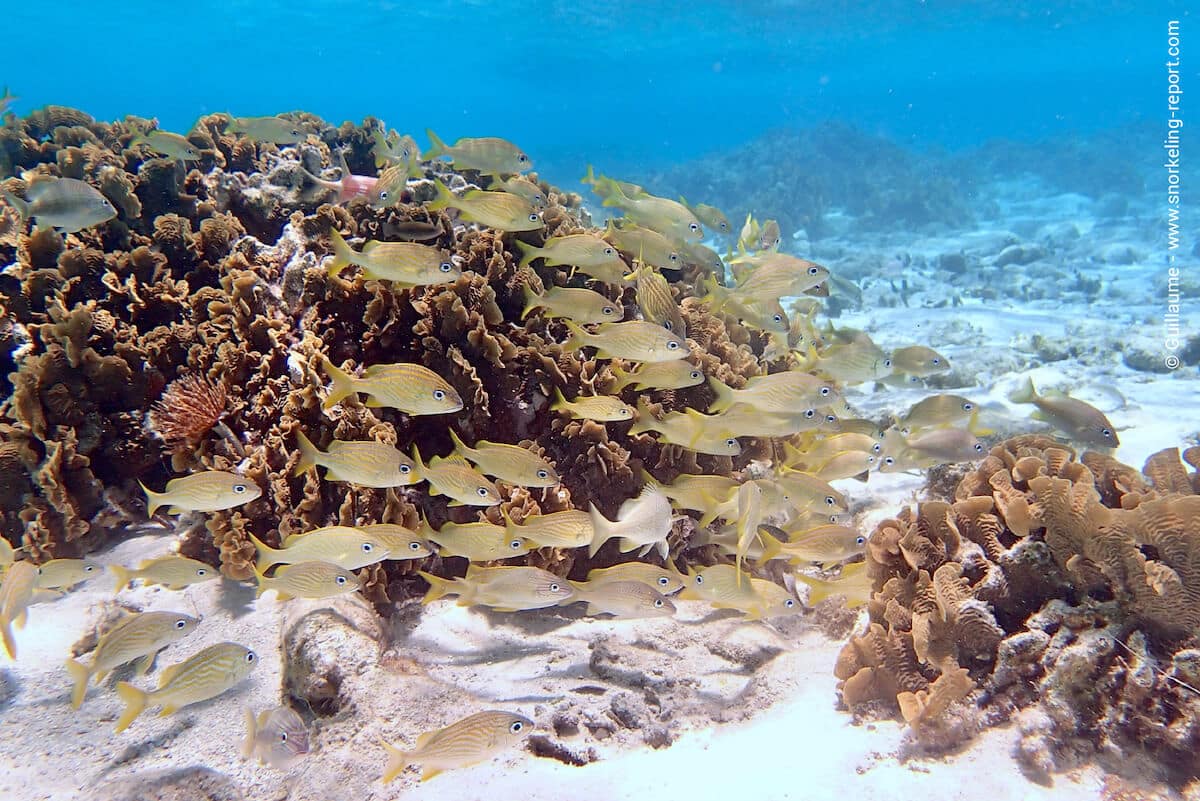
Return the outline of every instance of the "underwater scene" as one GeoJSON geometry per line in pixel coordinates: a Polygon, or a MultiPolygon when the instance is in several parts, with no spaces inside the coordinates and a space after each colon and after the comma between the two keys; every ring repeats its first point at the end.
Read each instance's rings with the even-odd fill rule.
{"type": "Polygon", "coordinates": [[[1200,36],[1189,3],[675,2],[216,2],[22,5],[3,13],[19,40],[0,82],[0,801],[638,800],[1200,799],[1200,240],[1190,184],[1188,93],[1200,90],[1200,36]]]}

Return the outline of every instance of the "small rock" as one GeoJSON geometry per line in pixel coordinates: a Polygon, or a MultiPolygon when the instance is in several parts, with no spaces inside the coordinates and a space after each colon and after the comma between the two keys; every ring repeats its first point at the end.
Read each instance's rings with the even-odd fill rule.
{"type": "Polygon", "coordinates": [[[967,267],[967,260],[965,255],[961,251],[956,253],[947,253],[939,254],[938,259],[938,267],[943,270],[953,273],[961,273],[966,271],[967,267]]]}
{"type": "Polygon", "coordinates": [[[1003,267],[1011,264],[1026,265],[1046,257],[1047,253],[1045,249],[1039,245],[1019,244],[1006,246],[994,259],[993,264],[997,267],[1003,267]]]}

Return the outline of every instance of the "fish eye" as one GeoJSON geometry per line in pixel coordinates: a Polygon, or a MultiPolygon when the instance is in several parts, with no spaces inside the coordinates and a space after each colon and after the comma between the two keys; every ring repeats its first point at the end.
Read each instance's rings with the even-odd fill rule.
{"type": "Polygon", "coordinates": [[[888,456],[890,457],[885,457],[884,461],[885,465],[890,466],[895,464],[895,458],[888,456]]]}
{"type": "Polygon", "coordinates": [[[524,724],[519,721],[515,721],[510,725],[509,729],[511,733],[516,734],[520,733],[524,728],[524,724]]]}
{"type": "Polygon", "coordinates": [[[727,231],[728,229],[728,224],[724,222],[719,223],[719,228],[723,231],[727,231]]]}
{"type": "Polygon", "coordinates": [[[668,341],[667,346],[668,350],[677,350],[679,347],[679,343],[675,341],[668,341]]]}
{"type": "Polygon", "coordinates": [[[974,406],[971,402],[964,402],[961,407],[963,411],[969,411],[973,410],[974,406]]]}
{"type": "Polygon", "coordinates": [[[528,159],[527,155],[521,153],[517,155],[517,160],[522,163],[527,163],[528,159]]]}
{"type": "Polygon", "coordinates": [[[984,449],[984,446],[980,443],[978,443],[974,445],[974,450],[978,453],[982,453],[984,449]]]}
{"type": "Polygon", "coordinates": [[[252,651],[247,651],[245,658],[247,663],[254,663],[256,659],[256,654],[252,651]]]}
{"type": "Polygon", "coordinates": [[[287,732],[280,732],[280,742],[282,743],[286,743],[288,739],[288,737],[287,732]]]}
{"type": "Polygon", "coordinates": [[[664,587],[669,585],[670,581],[668,577],[664,576],[660,576],[658,580],[659,585],[664,587]]]}
{"type": "Polygon", "coordinates": [[[940,363],[940,359],[936,358],[935,358],[931,360],[933,365],[939,365],[940,363]]]}
{"type": "Polygon", "coordinates": [[[536,472],[536,476],[541,479],[547,479],[549,474],[547,470],[541,469],[536,472]]]}
{"type": "Polygon", "coordinates": [[[673,326],[672,322],[668,320],[663,322],[663,327],[669,331],[673,331],[673,326]]]}
{"type": "Polygon", "coordinates": [[[293,129],[289,132],[294,136],[302,136],[303,132],[297,129],[293,129]]]}
{"type": "Polygon", "coordinates": [[[379,194],[379,198],[382,200],[387,200],[390,194],[386,191],[381,191],[379,194]]]}
{"type": "Polygon", "coordinates": [[[858,536],[855,541],[856,545],[864,545],[865,543],[865,538],[862,536],[858,536]]]}
{"type": "Polygon", "coordinates": [[[476,493],[481,497],[487,497],[489,494],[487,487],[477,487],[476,493]]]}
{"type": "Polygon", "coordinates": [[[808,274],[814,276],[819,274],[819,269],[815,266],[813,266],[808,269],[808,274]]]}
{"type": "Polygon", "coordinates": [[[693,231],[694,232],[700,231],[700,227],[698,224],[694,223],[690,223],[689,226],[689,230],[693,231]]]}
{"type": "Polygon", "coordinates": [[[509,543],[509,547],[513,550],[520,550],[522,546],[522,541],[515,539],[509,543]]]}
{"type": "Polygon", "coordinates": [[[340,575],[335,578],[335,583],[340,586],[345,585],[347,580],[345,576],[340,575]]]}
{"type": "Polygon", "coordinates": [[[778,314],[774,314],[772,317],[772,320],[777,323],[782,323],[783,317],[782,319],[782,315],[778,314]]]}
{"type": "Polygon", "coordinates": [[[816,412],[812,409],[807,409],[803,414],[806,419],[811,419],[815,416],[816,412]]]}
{"type": "Polygon", "coordinates": [[[1104,428],[1101,432],[1102,436],[1106,438],[1110,438],[1114,435],[1110,428],[1104,428]]]}
{"type": "Polygon", "coordinates": [[[825,496],[825,504],[832,506],[836,505],[836,499],[831,495],[829,496],[825,496]]]}
{"type": "Polygon", "coordinates": [[[95,567],[91,565],[88,565],[83,568],[84,573],[89,573],[94,572],[95,568],[95,567]]]}
{"type": "Polygon", "coordinates": [[[604,306],[601,311],[605,315],[613,315],[614,311],[613,307],[609,306],[604,306]]]}
{"type": "Polygon", "coordinates": [[[202,577],[206,576],[208,572],[206,568],[200,568],[196,570],[196,574],[198,577],[202,577]]]}
{"type": "Polygon", "coordinates": [[[187,627],[187,621],[183,619],[179,619],[174,624],[176,629],[181,630],[187,627]]]}
{"type": "Polygon", "coordinates": [[[662,608],[663,604],[663,603],[662,599],[655,599],[654,603],[653,604],[655,608],[662,608]]]}
{"type": "Polygon", "coordinates": [[[784,602],[784,607],[790,609],[794,607],[795,602],[793,599],[789,599],[784,602]]]}
{"type": "Polygon", "coordinates": [[[421,546],[419,542],[414,541],[409,543],[409,549],[415,551],[420,550],[421,546]]]}
{"type": "Polygon", "coordinates": [[[557,583],[550,583],[549,588],[550,592],[555,593],[560,590],[560,585],[557,583]]]}
{"type": "Polygon", "coordinates": [[[889,368],[889,370],[892,366],[892,361],[890,358],[884,360],[883,365],[885,368],[889,368]]]}
{"type": "Polygon", "coordinates": [[[668,258],[670,261],[677,262],[679,259],[679,255],[674,252],[669,254],[668,258]]]}
{"type": "Polygon", "coordinates": [[[825,417],[826,422],[831,424],[837,422],[837,416],[830,414],[825,417]]]}
{"type": "Polygon", "coordinates": [[[399,472],[404,475],[408,475],[411,471],[411,467],[408,465],[400,465],[399,472]]]}
{"type": "Polygon", "coordinates": [[[826,397],[831,393],[831,389],[826,386],[822,386],[818,392],[824,397],[826,397]]]}
{"type": "Polygon", "coordinates": [[[444,400],[446,396],[445,391],[440,389],[435,389],[433,393],[433,397],[437,400],[444,400]]]}
{"type": "Polygon", "coordinates": [[[704,579],[703,575],[697,575],[695,578],[695,583],[698,585],[703,584],[704,580],[704,579]]]}
{"type": "Polygon", "coordinates": [[[690,378],[694,380],[702,378],[702,374],[698,371],[693,370],[690,374],[690,378]]]}
{"type": "Polygon", "coordinates": [[[603,255],[610,256],[614,255],[615,251],[612,247],[606,247],[603,251],[603,255]]]}
{"type": "Polygon", "coordinates": [[[370,543],[362,543],[361,549],[365,553],[371,553],[373,550],[373,545],[370,543]]]}
{"type": "Polygon", "coordinates": [[[539,222],[541,217],[536,213],[531,213],[528,218],[530,222],[539,222]]]}
{"type": "Polygon", "coordinates": [[[725,445],[730,448],[733,448],[737,444],[735,438],[729,438],[725,440],[725,445]]]}
{"type": "Polygon", "coordinates": [[[246,485],[242,484],[238,484],[233,486],[233,491],[238,494],[245,493],[247,489],[246,485]]]}

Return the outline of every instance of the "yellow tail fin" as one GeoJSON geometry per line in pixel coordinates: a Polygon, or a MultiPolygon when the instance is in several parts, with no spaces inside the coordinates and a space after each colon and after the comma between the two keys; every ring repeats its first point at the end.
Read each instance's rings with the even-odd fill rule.
{"type": "Polygon", "coordinates": [[[331,276],[335,276],[343,269],[354,263],[354,258],[357,254],[353,251],[337,229],[332,229],[330,234],[333,252],[332,257],[326,267],[326,272],[331,276]]]}
{"type": "Polygon", "coordinates": [[[122,566],[113,564],[108,566],[116,578],[116,584],[114,592],[119,592],[127,586],[133,579],[132,573],[129,569],[122,566]]]}
{"type": "Polygon", "coordinates": [[[116,734],[122,732],[144,711],[148,701],[148,693],[126,682],[118,682],[116,689],[119,697],[126,706],[118,721],[115,730],[116,734]]]}
{"type": "Polygon", "coordinates": [[[256,549],[257,554],[255,566],[255,571],[262,579],[262,574],[272,566],[280,562],[279,555],[282,551],[271,547],[262,542],[250,533],[250,538],[256,549]]]}
{"type": "Polygon", "coordinates": [[[293,472],[293,476],[298,476],[317,466],[319,457],[321,452],[305,435],[302,431],[297,430],[297,440],[300,453],[300,458],[293,472]]]}
{"type": "Polygon", "coordinates": [[[390,782],[406,769],[410,761],[408,753],[386,743],[381,743],[389,755],[382,777],[382,782],[386,784],[390,782]]]}
{"type": "Polygon", "coordinates": [[[138,482],[145,494],[147,499],[147,517],[153,517],[157,509],[166,503],[163,497],[166,493],[158,493],[153,491],[148,488],[139,480],[138,482]]]}
{"type": "Polygon", "coordinates": [[[349,374],[337,367],[326,357],[322,355],[321,362],[324,370],[331,380],[329,393],[322,405],[324,409],[329,409],[345,398],[355,393],[355,379],[349,374]]]}
{"type": "Polygon", "coordinates": [[[71,698],[72,708],[79,709],[85,697],[92,672],[89,667],[76,660],[68,659],[64,664],[73,682],[73,686],[71,698]]]}

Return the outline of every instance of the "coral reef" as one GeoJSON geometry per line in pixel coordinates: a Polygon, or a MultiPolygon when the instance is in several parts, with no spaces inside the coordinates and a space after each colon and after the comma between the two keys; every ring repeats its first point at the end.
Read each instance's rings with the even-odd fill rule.
{"type": "MultiPolygon", "coordinates": [[[[842,701],[851,708],[880,703],[897,708],[927,748],[950,748],[970,731],[950,711],[958,700],[969,699],[963,713],[986,722],[1004,721],[1037,702],[1020,720],[1027,733],[1020,752],[1027,770],[1040,776],[1070,767],[1085,754],[1145,751],[1153,755],[1170,781],[1181,785],[1200,776],[1195,746],[1200,733],[1200,698],[1196,632],[1200,619],[1200,476],[1186,467],[1177,448],[1151,455],[1141,472],[1100,453],[1076,454],[1054,440],[1028,435],[997,444],[977,467],[959,481],[952,501],[928,501],[879,524],[868,541],[867,562],[874,584],[869,629],[846,644],[836,666],[842,701]]],[[[1187,464],[1196,465],[1195,448],[1186,453],[1187,464]]]]}

